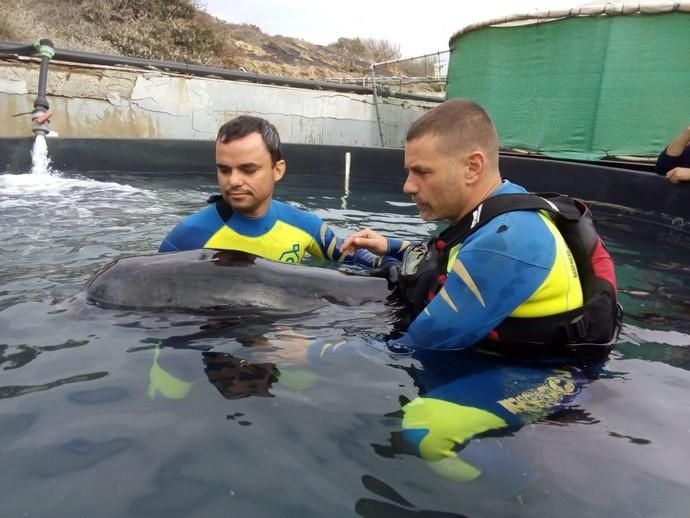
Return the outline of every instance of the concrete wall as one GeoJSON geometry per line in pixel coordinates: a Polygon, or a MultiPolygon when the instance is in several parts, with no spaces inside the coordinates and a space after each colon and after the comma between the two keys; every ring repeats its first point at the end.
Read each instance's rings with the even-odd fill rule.
{"type": "MultiPolygon", "coordinates": [[[[156,71],[50,62],[47,93],[52,113],[51,128],[61,136],[70,137],[214,139],[219,125],[235,116],[247,113],[264,117],[276,124],[284,142],[364,146],[379,146],[380,142],[373,96],[332,92],[215,79],[191,77],[156,71]]],[[[29,115],[15,117],[15,114],[32,112],[38,84],[38,62],[30,59],[0,61],[0,136],[8,137],[31,136],[29,115]]],[[[402,147],[408,125],[435,103],[394,99],[379,99],[385,147],[402,147]]]]}

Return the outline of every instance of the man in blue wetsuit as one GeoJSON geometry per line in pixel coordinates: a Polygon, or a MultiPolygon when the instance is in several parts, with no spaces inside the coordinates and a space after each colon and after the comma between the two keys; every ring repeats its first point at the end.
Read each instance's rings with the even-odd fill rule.
{"type": "Polygon", "coordinates": [[[688,126],[676,136],[660,154],[657,159],[655,170],[659,174],[664,174],[672,183],[678,183],[686,181],[690,181],[690,126],[688,126]]]}
{"type": "MultiPolygon", "coordinates": [[[[574,256],[559,228],[572,229],[563,223],[560,207],[548,207],[553,201],[525,194],[523,187],[501,179],[498,161],[498,138],[492,121],[481,107],[468,100],[451,100],[427,112],[410,127],[406,138],[404,191],[412,196],[423,220],[450,220],[451,226],[426,245],[412,245],[393,250],[388,239],[368,229],[348,236],[341,250],[364,248],[378,254],[397,255],[403,262],[398,282],[400,294],[414,315],[404,335],[391,342],[421,362],[421,368],[414,370],[415,386],[420,387],[420,396],[402,405],[403,422],[397,446],[421,456],[436,471],[448,478],[467,482],[482,479],[488,467],[479,467],[493,456],[479,451],[472,439],[485,433],[514,430],[571,402],[585,381],[575,369],[521,364],[497,357],[495,348],[471,347],[477,344],[505,343],[502,352],[515,353],[538,344],[546,347],[584,343],[610,343],[618,324],[613,262],[595,232],[583,205],[576,205],[575,230],[568,233],[569,242],[586,243],[574,256]]],[[[309,354],[311,358],[326,358],[348,353],[344,346],[336,351],[327,344],[309,354]]],[[[513,492],[529,481],[517,478],[508,484],[513,492]]]]}
{"type": "Polygon", "coordinates": [[[216,142],[217,179],[221,195],[210,198],[211,205],[185,218],[167,235],[160,246],[159,252],[189,250],[203,248],[242,250],[273,260],[290,263],[300,263],[306,253],[326,261],[351,262],[373,267],[379,258],[364,250],[354,255],[341,254],[339,240],[328,226],[316,215],[273,199],[274,186],[285,174],[286,164],[282,157],[279,134],[274,126],[264,119],[248,116],[240,116],[223,125],[219,130],[216,142]]]}
{"type": "MultiPolygon", "coordinates": [[[[592,227],[587,262],[592,265],[598,288],[591,290],[603,296],[595,318],[589,318],[578,269],[587,265],[577,264],[563,236],[550,216],[542,210],[509,209],[484,218],[490,207],[520,198],[513,195],[527,192],[520,186],[501,179],[498,160],[498,140],[495,128],[487,113],[476,103],[464,99],[445,102],[424,114],[408,130],[405,149],[406,180],[403,189],[412,196],[423,220],[451,220],[452,226],[426,246],[396,247],[398,243],[368,229],[353,234],[343,243],[342,251],[363,248],[379,255],[390,254],[404,260],[399,285],[402,298],[412,310],[413,320],[397,344],[413,348],[444,350],[467,348],[485,338],[503,342],[542,343],[584,341],[610,341],[616,326],[615,274],[612,261],[592,227]],[[605,327],[595,338],[590,333],[599,320],[605,327]]],[[[538,198],[547,210],[551,202],[538,198]]]]}

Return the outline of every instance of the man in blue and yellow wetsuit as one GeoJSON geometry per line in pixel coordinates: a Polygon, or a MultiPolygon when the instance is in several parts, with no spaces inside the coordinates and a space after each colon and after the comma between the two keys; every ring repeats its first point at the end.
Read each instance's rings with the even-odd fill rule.
{"type": "MultiPolygon", "coordinates": [[[[378,257],[366,251],[359,251],[354,255],[341,254],[340,241],[328,226],[316,215],[273,199],[274,185],[284,176],[286,164],[282,157],[280,138],[276,128],[263,118],[240,116],[223,125],[219,130],[215,146],[218,185],[221,194],[209,200],[213,204],[185,218],[166,236],[159,248],[160,253],[204,248],[241,250],[274,260],[289,263],[300,263],[307,253],[314,257],[336,262],[352,262],[369,267],[377,265],[378,257]]],[[[171,341],[156,346],[150,377],[149,395],[154,398],[157,394],[176,399],[185,397],[192,386],[191,379],[199,375],[173,371],[172,362],[162,354],[161,346],[175,347],[171,341]]],[[[397,240],[392,249],[395,253],[404,243],[397,240]]]]}
{"type": "MultiPolygon", "coordinates": [[[[584,301],[583,287],[576,262],[563,236],[548,214],[540,210],[508,210],[483,221],[482,208],[497,200],[516,199],[504,197],[527,192],[520,186],[501,179],[498,163],[498,141],[495,127],[486,112],[477,104],[464,100],[447,101],[427,112],[409,128],[405,150],[405,167],[408,174],[403,190],[412,196],[424,221],[449,219],[453,225],[426,246],[408,248],[403,259],[400,293],[415,315],[404,336],[397,340],[397,345],[438,350],[464,349],[487,337],[507,342],[549,343],[562,330],[565,339],[595,340],[588,334],[590,328],[579,323],[584,301]],[[520,340],[512,339],[518,333],[520,340]]],[[[616,307],[613,262],[594,231],[591,261],[606,298],[600,320],[604,320],[609,341],[615,327],[616,307]]],[[[364,230],[347,237],[342,251],[363,248],[380,255],[392,254],[388,239],[370,230],[364,230]]],[[[551,203],[540,198],[546,208],[551,203]]]]}
{"type": "Polygon", "coordinates": [[[286,164],[282,157],[279,134],[274,126],[264,119],[248,116],[240,116],[223,125],[219,130],[216,142],[216,155],[217,177],[220,193],[209,200],[213,204],[181,221],[165,238],[160,246],[159,252],[177,251],[204,248],[241,250],[281,262],[300,263],[306,253],[318,258],[340,262],[352,262],[373,267],[379,258],[364,250],[354,255],[341,254],[339,240],[328,226],[316,215],[273,199],[274,184],[284,176],[286,164]]]}
{"type": "MultiPolygon", "coordinates": [[[[400,294],[414,316],[404,334],[392,342],[422,361],[423,389],[421,396],[403,405],[402,439],[407,448],[422,456],[436,471],[456,480],[475,480],[481,472],[473,461],[468,464],[456,455],[478,434],[517,427],[569,401],[578,391],[573,371],[526,367],[497,363],[483,349],[456,352],[487,341],[502,342],[514,350],[526,345],[567,345],[579,342],[610,342],[615,332],[618,317],[613,262],[591,226],[576,235],[588,245],[577,262],[556,223],[554,203],[542,198],[532,207],[533,198],[521,186],[502,180],[499,169],[498,140],[494,125],[485,111],[472,101],[452,99],[427,112],[409,128],[405,145],[406,192],[412,196],[423,220],[450,220],[451,226],[426,245],[411,245],[398,258],[403,261],[398,282],[400,294]],[[524,210],[510,206],[517,199],[527,200],[524,210]],[[500,211],[497,202],[505,204],[500,211]]],[[[341,250],[363,248],[380,255],[391,254],[389,240],[369,229],[349,235],[341,250]]],[[[592,222],[578,215],[575,222],[592,222]]]]}

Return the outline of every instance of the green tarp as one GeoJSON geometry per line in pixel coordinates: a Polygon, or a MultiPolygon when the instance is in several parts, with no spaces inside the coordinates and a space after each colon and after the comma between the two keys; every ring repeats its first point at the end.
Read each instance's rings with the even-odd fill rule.
{"type": "Polygon", "coordinates": [[[654,156],[682,129],[690,123],[690,13],[673,12],[654,15],[575,17],[529,25],[488,27],[466,33],[454,40],[450,55],[447,89],[447,98],[470,98],[484,106],[496,123],[502,147],[523,149],[561,158],[594,159],[610,156],[654,156]]]}

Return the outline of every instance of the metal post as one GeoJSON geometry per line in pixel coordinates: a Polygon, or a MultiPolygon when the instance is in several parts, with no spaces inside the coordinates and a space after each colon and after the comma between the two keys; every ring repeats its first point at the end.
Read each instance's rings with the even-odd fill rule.
{"type": "Polygon", "coordinates": [[[373,97],[374,101],[377,120],[378,129],[379,133],[381,147],[384,147],[384,140],[381,120],[378,103],[378,99],[376,82],[375,73],[375,64],[372,64],[370,68],[371,68],[372,83],[373,97]]]}

